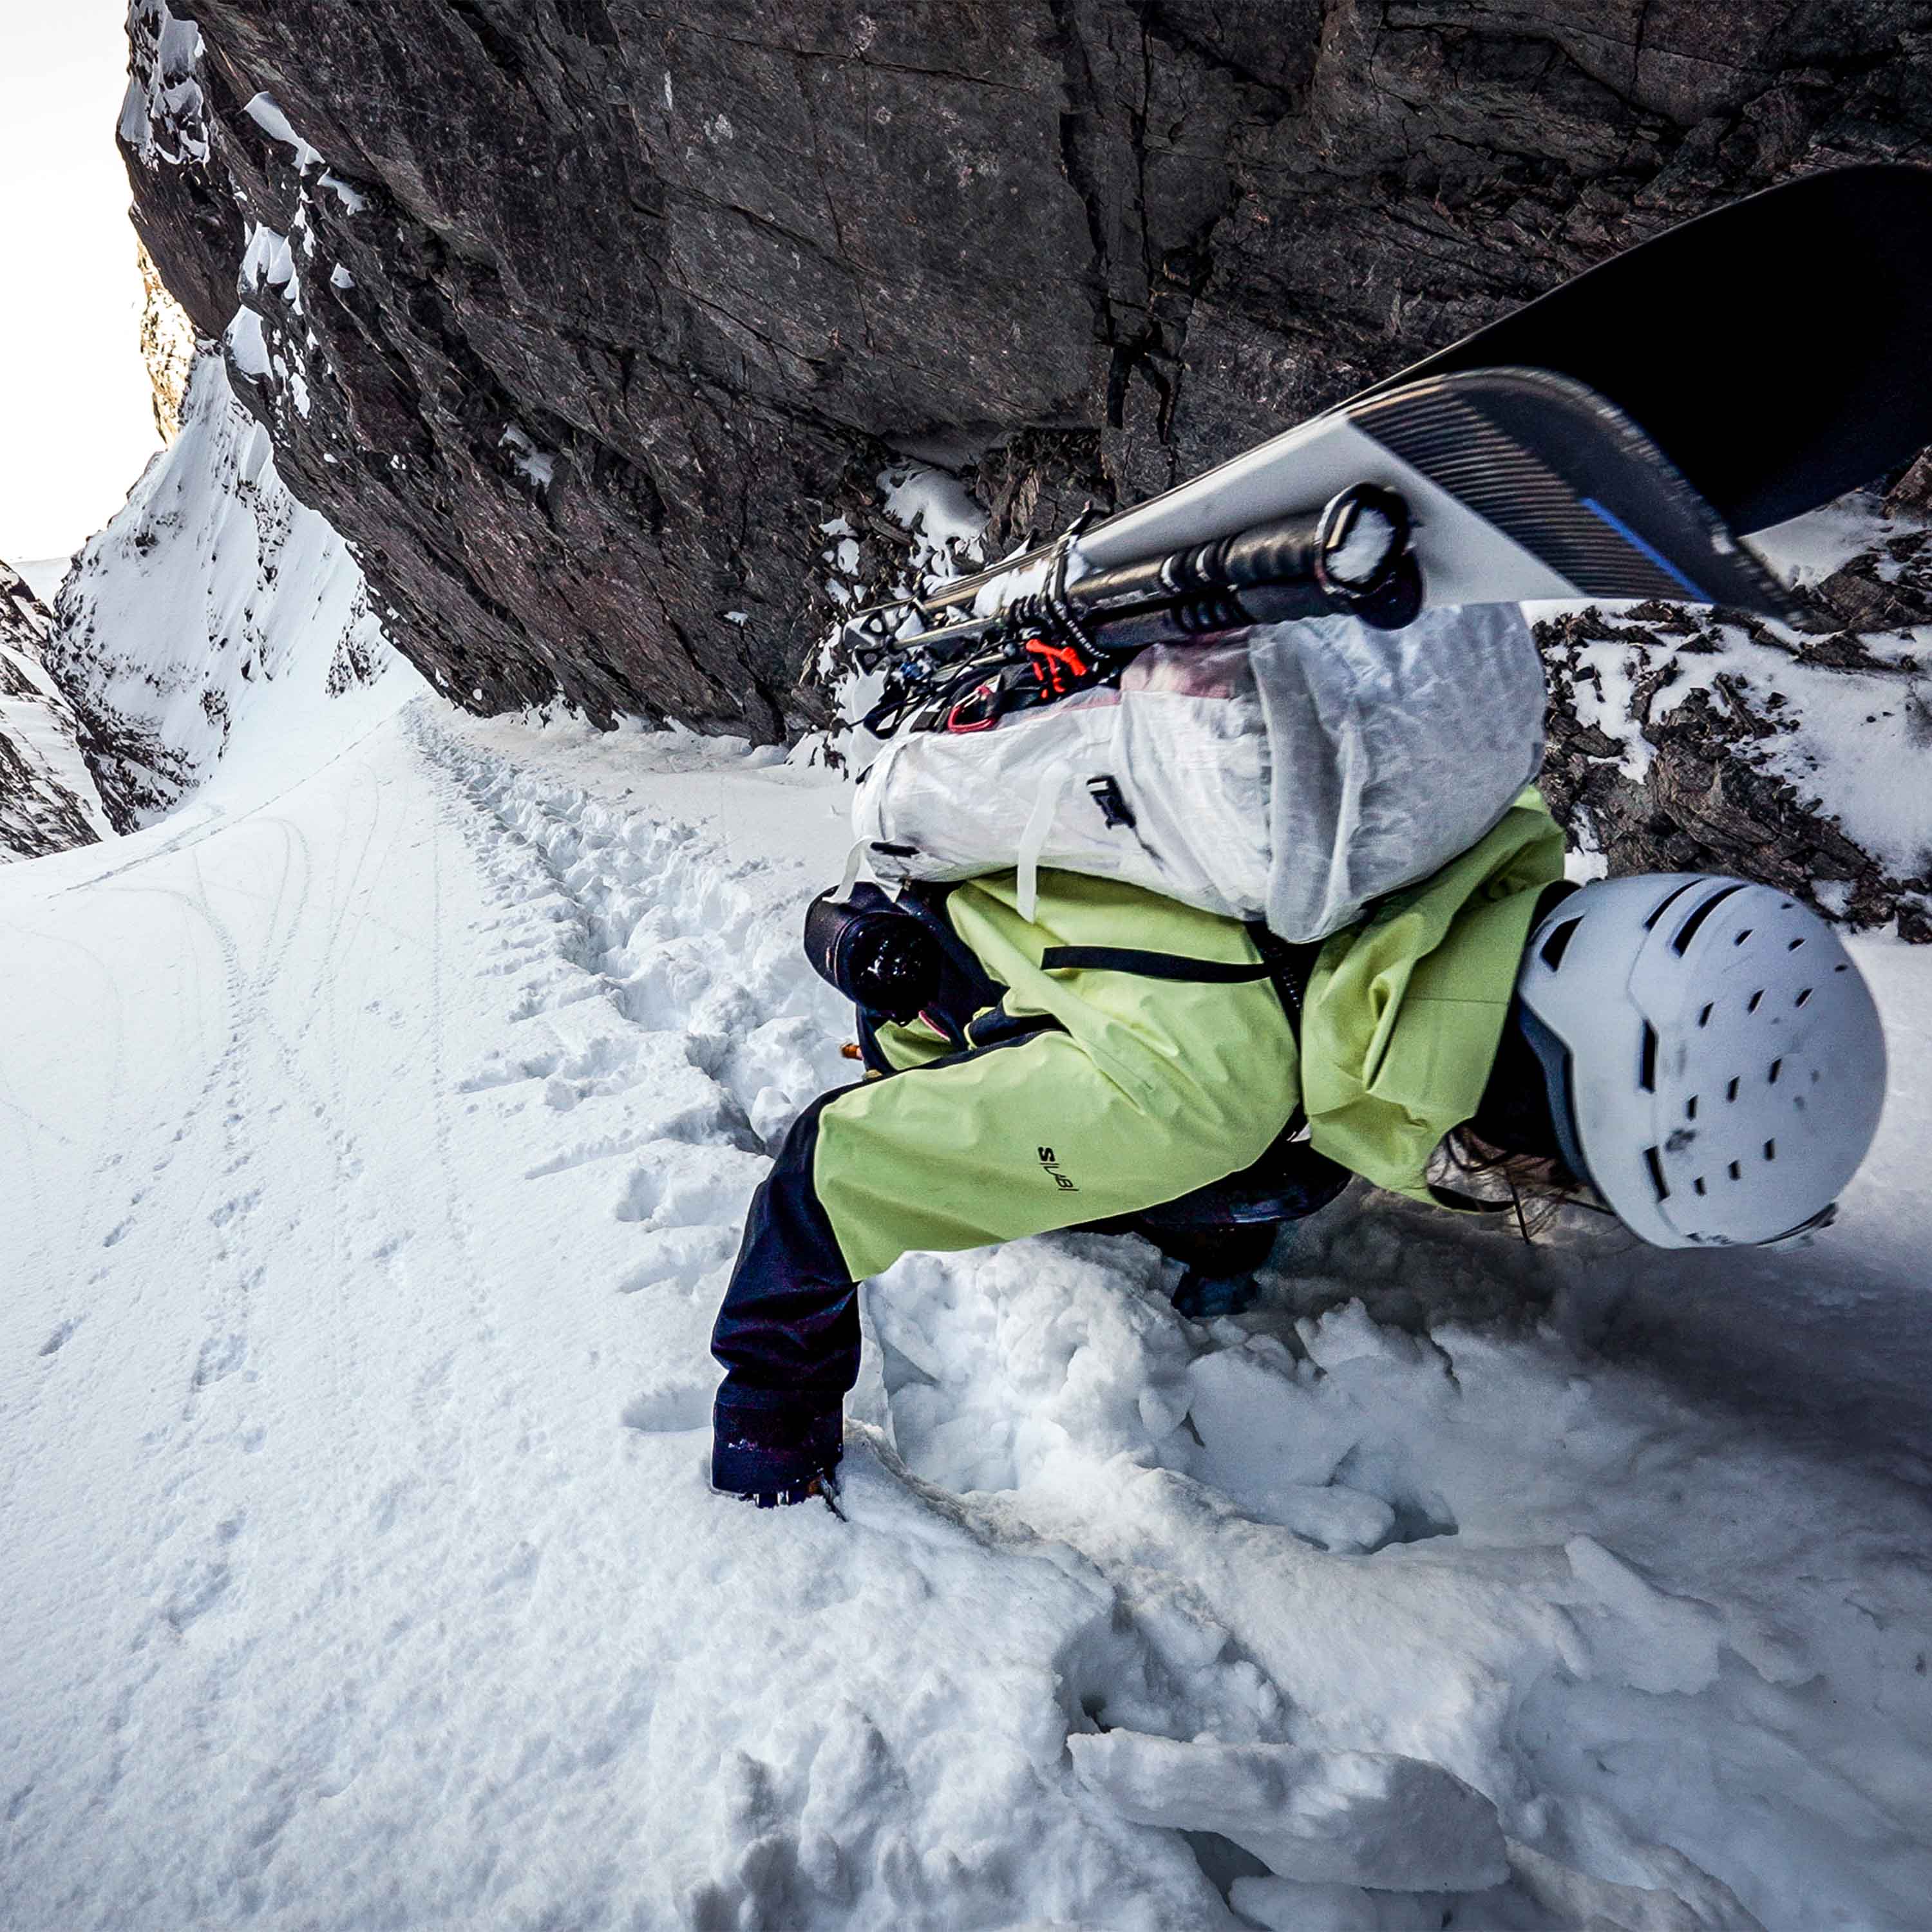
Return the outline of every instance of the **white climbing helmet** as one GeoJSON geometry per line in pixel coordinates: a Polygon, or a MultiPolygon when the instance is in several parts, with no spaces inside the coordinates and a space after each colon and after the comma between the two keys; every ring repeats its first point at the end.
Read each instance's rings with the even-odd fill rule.
{"type": "Polygon", "coordinates": [[[1589,883],[1562,900],[1533,932],[1518,978],[1525,1028],[1544,1065],[1559,1142],[1570,1165],[1642,1239],[1661,1246],[1770,1244],[1824,1225],[1874,1137],[1882,1102],[1886,1066],[1880,1024],[1868,987],[1833,929],[1818,915],[1772,888],[1719,875],[1646,874],[1589,883]]]}

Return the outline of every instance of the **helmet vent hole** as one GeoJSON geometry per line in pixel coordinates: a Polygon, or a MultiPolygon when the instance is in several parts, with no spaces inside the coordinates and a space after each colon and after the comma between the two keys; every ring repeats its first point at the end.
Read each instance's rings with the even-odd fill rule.
{"type": "Polygon", "coordinates": [[[1848,964],[1845,962],[1840,962],[1834,966],[1834,970],[1835,973],[1843,973],[1848,970],[1848,964]]]}
{"type": "Polygon", "coordinates": [[[1654,1092],[1655,1089],[1655,1065],[1658,1042],[1654,1028],[1647,1022],[1645,1025],[1642,1045],[1640,1084],[1643,1090],[1654,1092]]]}
{"type": "MultiPolygon", "coordinates": [[[[1654,908],[1644,922],[1644,929],[1648,932],[1654,928],[1669,907],[1686,893],[1694,890],[1700,882],[1694,878],[1675,888],[1654,908]]],[[[1716,897],[1726,896],[1726,893],[1719,893],[1716,897]]]]}
{"type": "Polygon", "coordinates": [[[1768,1140],[1764,1144],[1763,1156],[1766,1162],[1774,1161],[1776,1156],[1775,1138],[1768,1140]]]}
{"type": "Polygon", "coordinates": [[[1796,997],[1794,1004],[1798,1007],[1803,1006],[1812,996],[1813,988],[1808,987],[1802,991],[1796,997]]]}
{"type": "Polygon", "coordinates": [[[1707,1004],[1701,1010],[1697,1024],[1700,1028],[1707,1026],[1714,1009],[1714,1004],[1707,1004]]]}
{"type": "Polygon", "coordinates": [[[1699,1196],[1705,1196],[1707,1191],[1706,1180],[1700,1176],[1693,1182],[1694,1191],[1699,1196]]]}
{"type": "Polygon", "coordinates": [[[1788,952],[1793,952],[1799,949],[1806,943],[1804,938],[1802,936],[1788,941],[1786,949],[1788,952]]]}
{"type": "Polygon", "coordinates": [[[1664,1178],[1658,1148],[1654,1145],[1646,1150],[1644,1157],[1659,1203],[1669,1198],[1670,1191],[1664,1178]]]}
{"type": "Polygon", "coordinates": [[[1737,1097],[1740,1084],[1739,1078],[1734,1077],[1727,1084],[1725,1096],[1727,1102],[1734,1102],[1737,1097]]]}
{"type": "Polygon", "coordinates": [[[1698,929],[1715,908],[1736,892],[1746,889],[1742,884],[1728,886],[1709,896],[1695,908],[1677,932],[1672,941],[1672,950],[1681,956],[1685,952],[1698,929]]]}
{"type": "Polygon", "coordinates": [[[1754,993],[1747,1004],[1747,1012],[1755,1012],[1763,998],[1763,989],[1760,988],[1754,993]]]}
{"type": "Polygon", "coordinates": [[[1733,940],[1733,946],[1741,946],[1750,938],[1754,928],[1744,928],[1736,934],[1733,940]]]}
{"type": "Polygon", "coordinates": [[[1700,1096],[1694,1095],[1688,1101],[1685,1111],[1686,1120],[1694,1120],[1696,1118],[1700,1096]]]}
{"type": "Polygon", "coordinates": [[[1728,1165],[1727,1171],[1729,1177],[1734,1182],[1741,1180],[1741,1163],[1734,1160],[1728,1165]]]}
{"type": "Polygon", "coordinates": [[[1552,971],[1558,969],[1573,936],[1582,921],[1579,918],[1568,921],[1556,928],[1544,941],[1540,950],[1540,956],[1544,965],[1552,971]]]}
{"type": "Polygon", "coordinates": [[[1767,1084],[1775,1084],[1778,1082],[1781,1071],[1783,1062],[1781,1058],[1771,1063],[1767,1076],[1767,1084]]]}

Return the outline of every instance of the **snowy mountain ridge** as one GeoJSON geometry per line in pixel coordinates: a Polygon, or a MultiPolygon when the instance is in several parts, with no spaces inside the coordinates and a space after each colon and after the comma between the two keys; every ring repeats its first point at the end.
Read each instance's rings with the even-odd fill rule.
{"type": "Polygon", "coordinates": [[[110,817],[123,830],[153,822],[208,778],[238,727],[261,709],[272,687],[292,688],[318,706],[389,676],[415,682],[370,610],[361,570],[347,546],[321,517],[297,502],[280,482],[268,434],[234,398],[222,356],[207,352],[196,362],[178,438],[154,459],[115,519],[83,548],[58,597],[49,666],[74,701],[89,760],[110,817]]]}

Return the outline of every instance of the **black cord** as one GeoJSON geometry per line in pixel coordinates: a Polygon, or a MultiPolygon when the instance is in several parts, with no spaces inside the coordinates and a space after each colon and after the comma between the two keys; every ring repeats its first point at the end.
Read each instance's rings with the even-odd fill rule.
{"type": "Polygon", "coordinates": [[[1066,561],[1075,537],[1091,514],[1088,509],[1064,532],[1054,545],[1040,601],[1054,643],[1073,646],[1090,664],[1100,653],[1094,640],[1066,598],[1066,561]]]}

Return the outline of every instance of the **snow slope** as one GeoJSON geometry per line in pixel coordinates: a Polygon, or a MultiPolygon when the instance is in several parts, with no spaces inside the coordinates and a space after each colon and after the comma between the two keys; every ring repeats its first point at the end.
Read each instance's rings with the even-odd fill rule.
{"type": "Polygon", "coordinates": [[[256,718],[258,712],[322,710],[392,678],[413,689],[417,674],[392,651],[368,604],[362,571],[345,542],[320,516],[295,501],[277,473],[269,434],[236,400],[220,354],[202,356],[191,376],[180,437],[154,459],[115,519],[82,550],[59,593],[49,661],[92,739],[92,761],[116,821],[128,827],[151,822],[204,783],[233,740],[274,746],[277,734],[256,718]]]}
{"type": "Polygon", "coordinates": [[[796,955],[800,912],[842,855],[844,795],[832,780],[712,740],[472,722],[390,686],[226,760],[187,808],[127,840],[0,874],[0,996],[15,1024],[0,1073],[0,1201],[13,1292],[0,1300],[0,1516],[10,1596],[0,1665],[0,1922],[31,1932],[136,1926],[1682,1928],[1916,1926],[1932,1892],[1932,1694],[1925,1382],[1927,961],[1888,942],[1859,942],[1893,1031],[1896,1094],[1876,1154],[1829,1245],[1751,1265],[1520,1244],[1358,1193],[1282,1243],[1258,1312],[1203,1328],[1172,1313],[1172,1271],[1139,1244],[1066,1235],[966,1256],[909,1258],[872,1289],[844,1507],[758,1514],[707,1492],[708,1325],[766,1148],[820,1087],[844,1077],[843,1013],[796,955]]]}

